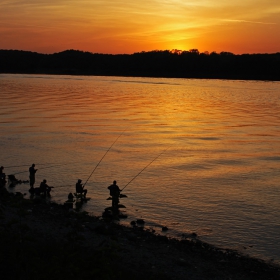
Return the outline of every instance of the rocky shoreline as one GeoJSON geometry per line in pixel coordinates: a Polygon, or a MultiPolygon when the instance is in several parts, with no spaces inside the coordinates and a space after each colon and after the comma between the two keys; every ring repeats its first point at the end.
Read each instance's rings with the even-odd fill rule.
{"type": "Polygon", "coordinates": [[[256,279],[280,279],[280,267],[260,260],[240,255],[237,251],[217,248],[209,244],[200,241],[195,235],[181,241],[156,234],[136,224],[129,227],[120,225],[108,218],[94,217],[85,212],[76,212],[63,205],[57,204],[45,199],[25,199],[21,193],[9,193],[3,186],[0,190],[0,232],[1,252],[0,257],[1,279],[25,280],[38,279],[109,279],[154,279],[163,280],[174,279],[178,280],[231,279],[241,280],[256,279]]]}

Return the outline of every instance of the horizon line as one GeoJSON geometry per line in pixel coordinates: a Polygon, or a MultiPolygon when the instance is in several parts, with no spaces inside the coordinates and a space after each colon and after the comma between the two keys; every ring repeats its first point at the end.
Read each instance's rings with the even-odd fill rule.
{"type": "Polygon", "coordinates": [[[157,52],[161,52],[168,51],[175,54],[175,53],[180,54],[186,52],[196,52],[196,50],[198,54],[203,54],[207,55],[214,54],[220,54],[225,53],[233,55],[247,55],[266,54],[279,54],[280,52],[266,53],[247,53],[237,54],[227,51],[215,52],[217,51],[210,51],[212,52],[206,51],[201,52],[197,49],[193,48],[188,50],[170,49],[161,49],[163,50],[158,49],[146,51],[142,51],[131,53],[119,53],[115,54],[111,53],[107,53],[93,52],[76,49],[67,49],[60,51],[51,53],[47,53],[35,51],[28,50],[12,49],[0,49],[0,51],[18,51],[36,53],[46,55],[51,55],[61,53],[68,51],[73,51],[87,53],[93,54],[108,55],[130,55],[142,53],[157,52]]]}

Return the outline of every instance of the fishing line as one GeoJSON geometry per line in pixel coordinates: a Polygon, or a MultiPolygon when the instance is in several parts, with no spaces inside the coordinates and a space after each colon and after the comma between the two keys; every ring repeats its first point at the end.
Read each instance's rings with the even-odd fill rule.
{"type": "MultiPolygon", "coordinates": [[[[74,162],[76,163],[71,162],[69,163],[60,163],[45,167],[39,168],[37,169],[39,170],[43,170],[49,168],[61,166],[72,164],[71,165],[79,164],[81,162],[74,162]]],[[[29,170],[24,170],[26,171],[16,172],[18,173],[13,173],[13,175],[21,174],[27,172],[29,172],[29,170]]],[[[36,164],[36,166],[48,165],[48,163],[44,164],[36,164]]],[[[31,166],[29,165],[21,165],[24,166],[31,166]]],[[[20,165],[19,167],[21,167],[20,165]]]]}
{"type": "Polygon", "coordinates": [[[146,166],[134,177],[129,181],[121,191],[122,191],[135,179],[150,165],[158,158],[168,149],[169,149],[169,147],[162,152],[156,157],[146,166]]]}
{"type": "Polygon", "coordinates": [[[42,170],[54,167],[62,166],[71,164],[73,163],[67,163],[63,164],[57,164],[45,167],[38,169],[41,170],[42,170]]]}
{"type": "Polygon", "coordinates": [[[69,184],[67,185],[63,185],[54,187],[55,189],[62,188],[66,188],[67,186],[67,188],[71,186],[73,186],[73,184],[69,184]]]}
{"type": "Polygon", "coordinates": [[[64,188],[74,185],[72,184],[67,184],[69,185],[65,185],[54,187],[57,188],[64,188]]]}
{"type": "Polygon", "coordinates": [[[112,147],[117,141],[126,130],[126,128],[117,138],[112,144],[103,156],[95,167],[90,175],[86,181],[84,185],[85,186],[88,181],[98,166],[109,151],[112,147]]]}
{"type": "Polygon", "coordinates": [[[27,170],[25,171],[19,172],[11,174],[11,175],[15,175],[24,173],[29,172],[27,170]]]}
{"type": "MultiPolygon", "coordinates": [[[[71,164],[73,163],[67,163],[63,164],[57,164],[41,168],[37,169],[39,170],[42,170],[54,167],[62,166],[71,164]]],[[[29,172],[29,170],[25,170],[25,171],[14,173],[12,174],[14,175],[21,174],[27,172],[29,172]]],[[[40,165],[39,163],[38,165],[40,165]]]]}

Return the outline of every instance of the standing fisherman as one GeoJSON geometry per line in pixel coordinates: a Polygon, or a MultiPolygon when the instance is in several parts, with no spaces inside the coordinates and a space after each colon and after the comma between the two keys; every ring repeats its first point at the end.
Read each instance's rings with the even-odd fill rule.
{"type": "Polygon", "coordinates": [[[107,188],[110,190],[110,194],[112,197],[112,211],[115,213],[119,212],[118,211],[118,207],[120,192],[120,190],[118,186],[116,181],[114,180],[112,185],[111,185],[107,188]]]}
{"type": "Polygon", "coordinates": [[[37,169],[35,169],[35,164],[33,163],[31,167],[29,169],[30,187],[32,188],[34,187],[35,181],[35,174],[37,171],[37,169]]]}

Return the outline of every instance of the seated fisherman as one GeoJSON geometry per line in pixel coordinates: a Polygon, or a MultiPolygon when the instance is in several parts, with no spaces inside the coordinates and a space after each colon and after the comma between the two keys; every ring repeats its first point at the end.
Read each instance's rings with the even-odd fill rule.
{"type": "Polygon", "coordinates": [[[76,184],[76,192],[77,196],[79,194],[84,195],[84,197],[86,197],[87,191],[87,189],[84,189],[84,187],[81,182],[83,181],[80,179],[79,178],[76,184]]]}
{"type": "Polygon", "coordinates": [[[44,194],[46,197],[46,195],[50,196],[51,187],[52,188],[54,188],[47,185],[47,181],[45,178],[40,184],[40,192],[44,194]]]}
{"type": "Polygon", "coordinates": [[[68,196],[68,201],[72,201],[70,202],[74,201],[74,195],[71,193],[69,193],[68,196]]]}
{"type": "Polygon", "coordinates": [[[22,181],[17,179],[15,176],[16,175],[10,174],[12,175],[8,175],[8,179],[10,183],[10,187],[13,187],[17,184],[22,182],[22,181]]]}

